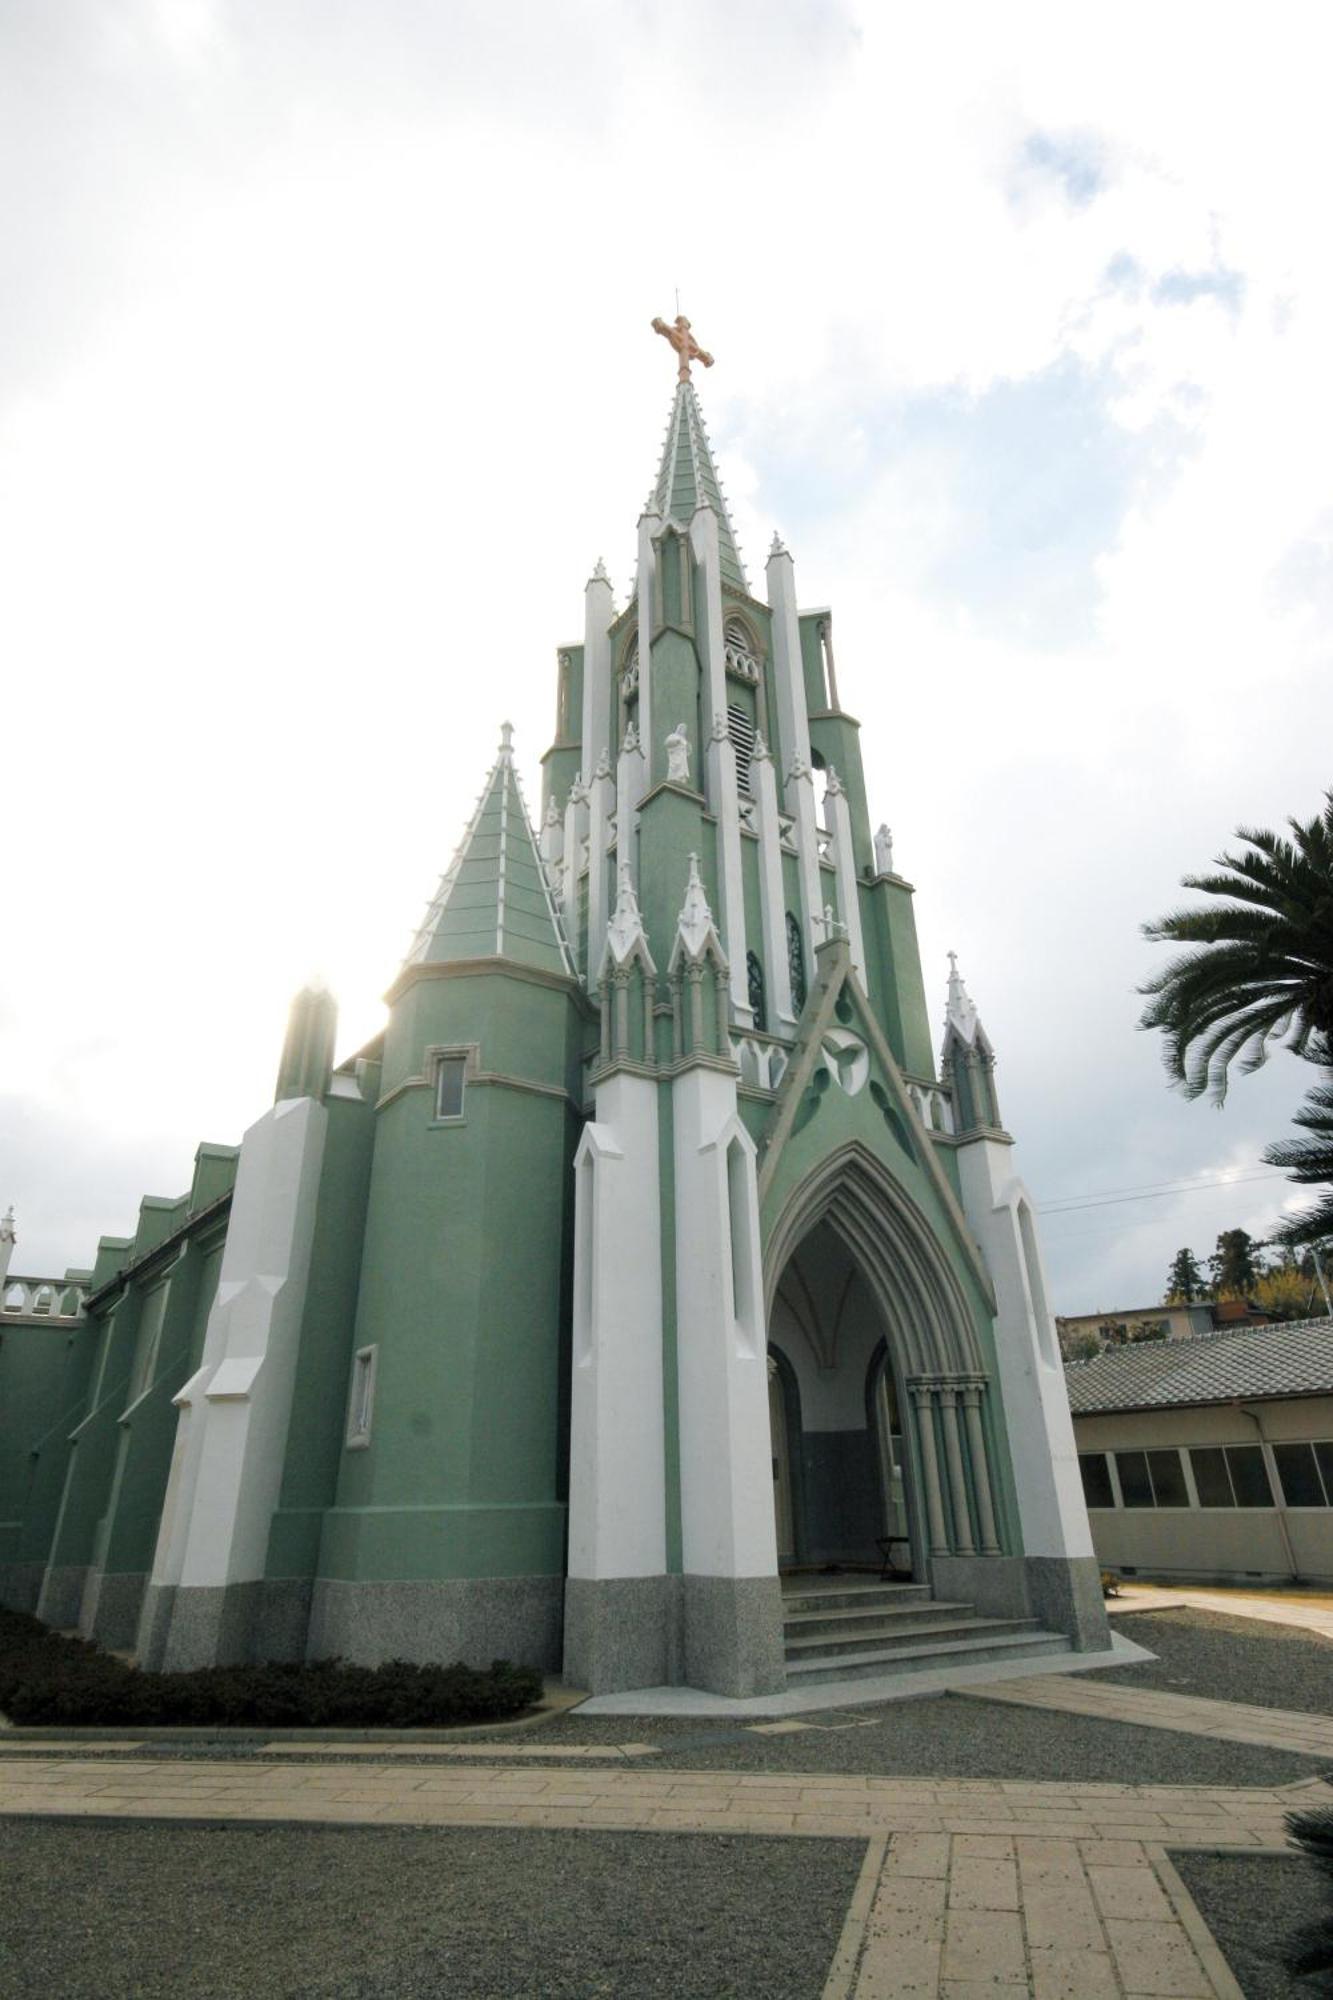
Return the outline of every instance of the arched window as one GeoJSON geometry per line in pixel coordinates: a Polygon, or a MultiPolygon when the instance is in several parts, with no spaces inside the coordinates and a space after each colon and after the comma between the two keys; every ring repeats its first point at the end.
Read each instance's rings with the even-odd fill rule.
{"type": "Polygon", "coordinates": [[[807,989],[804,948],[800,925],[794,914],[789,910],[786,914],[786,934],[790,983],[794,1007],[798,1015],[803,1010],[807,996],[807,989]]]}
{"type": "Polygon", "coordinates": [[[753,1025],[761,1031],[766,1031],[767,1025],[764,972],[760,960],[754,950],[748,950],[746,958],[748,997],[753,1016],[753,1025]]]}

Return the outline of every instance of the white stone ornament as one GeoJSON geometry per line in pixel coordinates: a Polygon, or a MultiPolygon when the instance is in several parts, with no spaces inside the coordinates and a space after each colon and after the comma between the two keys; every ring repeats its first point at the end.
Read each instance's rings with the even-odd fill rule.
{"type": "Polygon", "coordinates": [[[632,719],[627,726],[621,754],[633,754],[639,750],[639,737],[636,723],[632,719]]]}
{"type": "Polygon", "coordinates": [[[729,733],[728,719],[725,713],[721,711],[714,712],[710,742],[721,742],[727,740],[729,733]]]}
{"type": "Polygon", "coordinates": [[[968,1047],[974,1042],[979,1022],[978,1010],[968,993],[957,967],[957,954],[951,950],[947,955],[950,963],[946,1012],[946,1025],[953,1027],[968,1047]]]}
{"type": "Polygon", "coordinates": [[[831,796],[838,796],[843,793],[844,787],[834,766],[830,763],[827,768],[826,781],[826,795],[831,796]]]}
{"type": "Polygon", "coordinates": [[[789,779],[800,779],[810,776],[810,767],[798,751],[793,756],[789,765],[787,775],[789,779]]]}
{"type": "Polygon", "coordinates": [[[823,1035],[822,1046],[832,1078],[847,1095],[854,1096],[863,1088],[869,1077],[869,1053],[862,1039],[847,1029],[831,1028],[823,1035]]]}
{"type": "Polygon", "coordinates": [[[894,874],[893,840],[890,828],[885,824],[881,824],[874,836],[874,848],[876,869],[879,874],[894,874]]]}
{"type": "Polygon", "coordinates": [[[549,799],[544,824],[549,827],[555,827],[559,825],[561,820],[561,815],[556,803],[554,796],[549,799]]]}
{"type": "Polygon", "coordinates": [[[596,781],[609,778],[611,774],[611,769],[608,749],[603,746],[594,775],[596,781]]]}
{"type": "Polygon", "coordinates": [[[618,892],[616,906],[607,929],[607,949],[616,966],[625,965],[641,945],[646,953],[646,936],[628,864],[621,864],[618,873],[618,892]]]}
{"type": "Polygon", "coordinates": [[[702,954],[710,936],[717,937],[714,920],[700,876],[697,854],[691,853],[688,858],[689,870],[685,899],[678,919],[678,934],[689,956],[697,960],[702,954]]]}
{"type": "Polygon", "coordinates": [[[763,763],[772,761],[771,755],[762,733],[756,730],[751,756],[751,763],[763,763]]]}
{"type": "Polygon", "coordinates": [[[690,781],[690,770],[689,766],[690,746],[685,724],[683,722],[664,739],[667,756],[667,780],[671,782],[688,785],[690,781]]]}

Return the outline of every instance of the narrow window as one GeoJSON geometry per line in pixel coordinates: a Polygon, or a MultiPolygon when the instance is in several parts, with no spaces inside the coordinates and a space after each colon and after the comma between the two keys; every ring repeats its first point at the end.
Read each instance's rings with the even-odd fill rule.
{"type": "Polygon", "coordinates": [[[762,965],[755,951],[751,950],[747,952],[747,977],[748,997],[753,1016],[753,1026],[763,1032],[767,1029],[765,985],[762,965]]]}
{"type": "Polygon", "coordinates": [[[1114,1506],[1114,1497],[1108,1464],[1104,1453],[1080,1454],[1079,1463],[1086,1505],[1090,1508],[1110,1508],[1114,1506]]]}
{"type": "Polygon", "coordinates": [[[790,982],[794,1007],[798,1016],[804,1008],[807,996],[807,990],[804,949],[800,925],[794,914],[788,910],[786,914],[786,934],[790,982]]]}
{"type": "Polygon", "coordinates": [[[729,703],[727,713],[729,734],[734,748],[738,790],[741,795],[748,796],[751,791],[751,769],[755,739],[755,726],[741,707],[729,703]]]}
{"type": "Polygon", "coordinates": [[[437,1059],[435,1115],[437,1119],[461,1120],[464,1112],[466,1057],[462,1055],[448,1055],[437,1059]]]}
{"type": "Polygon", "coordinates": [[[348,1448],[363,1448],[369,1445],[373,1410],[377,1350],[377,1346],[373,1344],[356,1351],[354,1355],[345,1441],[348,1448]]]}
{"type": "Polygon", "coordinates": [[[746,1152],[738,1140],[733,1140],[727,1150],[726,1163],[733,1306],[737,1332],[744,1352],[755,1352],[755,1301],[751,1278],[752,1249],[746,1152]]]}

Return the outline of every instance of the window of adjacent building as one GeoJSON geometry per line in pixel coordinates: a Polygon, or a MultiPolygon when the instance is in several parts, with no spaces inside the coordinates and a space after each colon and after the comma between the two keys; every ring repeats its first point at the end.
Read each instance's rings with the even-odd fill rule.
{"type": "Polygon", "coordinates": [[[1232,1447],[1192,1448],[1190,1456],[1200,1507],[1268,1508],[1274,1504],[1262,1450],[1258,1445],[1232,1447]]]}
{"type": "Polygon", "coordinates": [[[1086,1505],[1090,1508],[1112,1508],[1115,1503],[1109,1467],[1104,1453],[1080,1454],[1079,1463],[1086,1505]]]}
{"type": "Polygon", "coordinates": [[[346,1443],[349,1448],[363,1447],[369,1444],[373,1411],[377,1348],[372,1344],[357,1351],[354,1357],[347,1418],[346,1443]]]}
{"type": "Polygon", "coordinates": [[[1123,1504],[1126,1508],[1151,1507],[1155,1504],[1146,1453],[1142,1451],[1116,1452],[1115,1457],[1123,1504]]]}
{"type": "Polygon", "coordinates": [[[437,1119],[461,1120],[464,1112],[466,1057],[461,1055],[444,1055],[437,1059],[435,1115],[437,1119]]]}
{"type": "Polygon", "coordinates": [[[1273,1445],[1272,1450],[1286,1504],[1290,1507],[1333,1507],[1333,1443],[1292,1442],[1273,1445]]]}
{"type": "Polygon", "coordinates": [[[1190,1503],[1179,1450],[1175,1449],[1116,1452],[1116,1465],[1124,1507],[1187,1507],[1190,1503]]]}

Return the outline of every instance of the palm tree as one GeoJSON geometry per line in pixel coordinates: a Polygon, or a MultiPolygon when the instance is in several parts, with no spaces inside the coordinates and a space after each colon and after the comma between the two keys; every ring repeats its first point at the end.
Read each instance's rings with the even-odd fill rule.
{"type": "Polygon", "coordinates": [[[1322,1198],[1314,1207],[1286,1220],[1273,1231],[1272,1241],[1292,1245],[1318,1244],[1333,1234],[1333,1072],[1327,1080],[1309,1090],[1304,1106],[1295,1113],[1295,1123],[1315,1135],[1311,1138],[1296,1138],[1268,1147],[1263,1156],[1266,1163],[1291,1169],[1290,1178],[1299,1183],[1323,1187],[1322,1198]]]}
{"type": "Polygon", "coordinates": [[[1240,828],[1236,834],[1248,851],[1216,857],[1220,873],[1184,877],[1183,886],[1227,901],[1175,912],[1142,927],[1148,939],[1192,946],[1139,990],[1150,999],[1139,1025],[1164,1030],[1167,1071],[1191,1098],[1208,1090],[1219,1105],[1225,1099],[1230,1063],[1238,1058],[1243,1074],[1262,1066],[1273,1043],[1282,1039],[1295,1054],[1323,1064],[1333,1063],[1333,788],[1322,812],[1306,823],[1290,818],[1291,841],[1265,829],[1240,828]]]}

